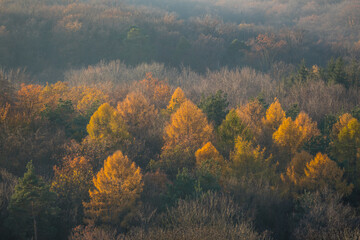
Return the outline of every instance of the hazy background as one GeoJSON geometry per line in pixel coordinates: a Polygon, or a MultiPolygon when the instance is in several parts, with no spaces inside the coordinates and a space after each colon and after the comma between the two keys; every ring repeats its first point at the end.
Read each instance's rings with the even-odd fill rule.
{"type": "Polygon", "coordinates": [[[25,69],[38,82],[54,82],[62,79],[67,70],[80,68],[95,64],[101,61],[119,60],[128,65],[134,66],[143,62],[150,63],[155,62],[179,69],[186,66],[199,73],[205,73],[207,69],[218,70],[223,67],[234,68],[246,66],[265,72],[271,71],[272,66],[282,64],[283,68],[290,69],[297,66],[303,58],[308,66],[325,66],[331,57],[341,57],[348,61],[359,58],[360,44],[360,2],[356,0],[333,1],[319,0],[290,1],[284,0],[264,0],[260,1],[230,0],[185,0],[120,1],[112,0],[0,0],[0,66],[5,69],[20,68],[25,69]]]}

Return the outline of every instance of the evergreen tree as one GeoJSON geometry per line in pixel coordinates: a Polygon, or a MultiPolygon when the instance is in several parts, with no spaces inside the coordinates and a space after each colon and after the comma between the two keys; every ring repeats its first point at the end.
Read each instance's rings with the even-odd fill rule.
{"type": "Polygon", "coordinates": [[[59,209],[56,205],[56,194],[50,191],[50,186],[45,183],[40,177],[36,176],[32,162],[27,163],[27,171],[15,187],[15,191],[11,198],[10,203],[8,208],[9,212],[8,225],[16,239],[32,239],[36,240],[41,239],[54,239],[56,235],[56,219],[59,209]]]}
{"type": "Polygon", "coordinates": [[[207,116],[208,120],[213,122],[215,127],[220,125],[222,121],[225,117],[227,115],[228,111],[226,110],[229,104],[227,100],[227,94],[220,90],[215,93],[217,94],[212,94],[206,98],[203,96],[200,102],[199,107],[207,116]]]}

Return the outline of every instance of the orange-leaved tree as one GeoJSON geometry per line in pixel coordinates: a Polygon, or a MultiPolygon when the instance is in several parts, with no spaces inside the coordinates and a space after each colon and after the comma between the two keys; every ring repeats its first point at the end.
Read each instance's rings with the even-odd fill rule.
{"type": "Polygon", "coordinates": [[[170,123],[165,127],[164,138],[165,143],[163,147],[162,159],[168,162],[172,165],[173,170],[177,171],[176,167],[193,167],[195,163],[194,155],[195,151],[201,147],[213,137],[213,127],[209,124],[205,115],[196,105],[187,99],[171,117],[170,123]]]}
{"type": "Polygon", "coordinates": [[[209,124],[205,115],[196,105],[189,100],[186,100],[175,113],[171,116],[171,120],[169,124],[165,127],[165,133],[164,137],[165,143],[164,149],[170,148],[179,145],[188,148],[197,149],[202,146],[202,144],[208,141],[212,138],[213,131],[213,127],[209,124]]]}
{"type": "Polygon", "coordinates": [[[259,137],[261,135],[262,131],[262,121],[264,114],[265,113],[264,108],[257,98],[256,100],[248,102],[247,104],[242,106],[236,110],[237,113],[242,122],[247,125],[248,128],[251,129],[255,137],[259,137]]]}
{"type": "Polygon", "coordinates": [[[296,152],[299,146],[299,140],[301,136],[301,134],[300,130],[293,120],[289,117],[282,122],[277,131],[273,133],[273,138],[276,144],[286,148],[292,152],[296,152]]]}
{"type": "Polygon", "coordinates": [[[158,112],[155,108],[155,106],[149,103],[147,99],[142,95],[144,94],[138,93],[133,92],[129,93],[123,101],[118,103],[117,108],[118,111],[126,123],[130,132],[137,138],[147,137],[143,135],[148,135],[154,128],[156,124],[157,120],[158,112]]]}
{"type": "Polygon", "coordinates": [[[329,188],[338,192],[341,194],[348,195],[351,193],[353,186],[351,183],[349,186],[343,178],[344,171],[337,166],[336,162],[332,161],[326,154],[318,153],[313,160],[306,164],[305,172],[305,176],[302,180],[301,185],[306,189],[312,191],[320,190],[324,188],[329,188]]]}
{"type": "Polygon", "coordinates": [[[121,151],[116,151],[113,155],[109,156],[104,162],[104,165],[93,179],[94,189],[89,191],[90,197],[90,202],[84,202],[85,212],[88,221],[96,223],[105,223],[114,225],[121,224],[121,226],[126,227],[128,221],[134,213],[136,209],[140,195],[143,189],[143,185],[141,169],[135,165],[135,163],[128,159],[128,157],[123,155],[121,151]]]}
{"type": "Polygon", "coordinates": [[[207,142],[202,148],[198,149],[195,153],[196,163],[196,167],[200,169],[204,169],[213,175],[216,176],[220,175],[223,167],[225,163],[224,159],[213,145],[211,142],[207,142]]]}
{"type": "Polygon", "coordinates": [[[347,113],[344,113],[344,114],[340,116],[338,121],[333,125],[331,136],[334,138],[336,138],[340,131],[348,124],[350,120],[354,119],[354,118],[351,114],[347,113]]]}
{"type": "Polygon", "coordinates": [[[33,85],[31,84],[27,85],[23,83],[21,86],[20,90],[17,92],[17,96],[19,109],[23,112],[25,117],[28,118],[32,119],[32,118],[37,116],[42,111],[44,107],[44,103],[42,101],[40,97],[43,90],[43,87],[39,85],[33,85]]]}
{"type": "Polygon", "coordinates": [[[295,123],[298,127],[300,131],[301,135],[300,139],[299,140],[299,145],[301,145],[309,140],[314,137],[320,135],[320,132],[318,128],[317,127],[317,122],[312,121],[312,119],[304,112],[300,112],[296,119],[295,118],[295,123]]]}
{"type": "Polygon", "coordinates": [[[153,76],[151,72],[146,74],[146,78],[141,81],[136,83],[135,86],[136,89],[143,93],[144,96],[148,99],[149,99],[150,103],[155,105],[156,108],[161,108],[161,109],[165,108],[170,98],[171,94],[169,85],[165,82],[154,77],[153,76]]]}
{"type": "Polygon", "coordinates": [[[77,94],[77,96],[71,96],[71,98],[74,104],[79,112],[84,114],[95,106],[97,107],[106,102],[109,100],[109,97],[102,91],[94,87],[79,86],[81,87],[73,88],[72,91],[71,91],[73,95],[77,94]]]}
{"type": "Polygon", "coordinates": [[[282,175],[282,179],[287,182],[287,180],[291,183],[298,186],[305,175],[305,170],[307,162],[308,163],[313,159],[312,155],[305,151],[301,151],[301,152],[296,153],[291,160],[286,170],[286,176],[282,175]]]}

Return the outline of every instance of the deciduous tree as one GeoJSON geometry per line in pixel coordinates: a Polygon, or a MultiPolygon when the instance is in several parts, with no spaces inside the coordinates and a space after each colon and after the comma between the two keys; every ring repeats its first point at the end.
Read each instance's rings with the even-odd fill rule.
{"type": "Polygon", "coordinates": [[[270,180],[273,176],[272,177],[272,173],[274,169],[271,163],[270,158],[265,158],[265,149],[261,149],[260,146],[254,147],[252,142],[245,140],[240,136],[238,136],[235,143],[235,148],[230,157],[230,162],[228,167],[228,171],[230,175],[240,179],[245,176],[249,176],[264,177],[270,180]]]}
{"type": "Polygon", "coordinates": [[[341,194],[348,195],[352,192],[353,185],[348,185],[343,178],[344,171],[337,166],[336,162],[332,161],[326,154],[318,153],[313,160],[306,164],[305,173],[305,177],[302,179],[301,184],[305,189],[312,191],[321,190],[325,188],[333,189],[341,194]]]}
{"type": "Polygon", "coordinates": [[[202,148],[198,149],[195,153],[196,160],[196,164],[197,168],[203,168],[205,167],[212,175],[217,176],[220,174],[225,163],[223,158],[211,142],[207,142],[202,148]]]}
{"type": "Polygon", "coordinates": [[[260,103],[258,99],[256,99],[256,100],[248,102],[247,104],[242,106],[236,110],[237,113],[240,118],[253,132],[257,137],[261,135],[262,129],[262,120],[265,113],[263,105],[260,103]]]}
{"type": "Polygon", "coordinates": [[[345,174],[349,181],[355,184],[356,189],[360,189],[360,124],[358,120],[353,117],[339,132],[332,144],[332,152],[334,156],[337,160],[339,162],[344,166],[345,170],[345,174]]]}
{"type": "Polygon", "coordinates": [[[87,126],[87,130],[89,135],[91,139],[96,140],[107,140],[116,142],[120,142],[128,138],[129,138],[129,134],[126,128],[126,124],[117,111],[107,103],[103,103],[98,109],[92,116],[88,125],[87,126]]]}
{"type": "Polygon", "coordinates": [[[182,103],[186,101],[186,98],[184,93],[180,87],[178,87],[174,92],[169,103],[167,107],[167,109],[170,113],[174,113],[181,105],[182,103]]]}
{"type": "Polygon", "coordinates": [[[266,111],[266,117],[262,120],[264,125],[273,131],[273,132],[277,130],[280,125],[285,118],[285,112],[282,108],[277,98],[276,97],[273,103],[272,103],[266,111]]]}
{"type": "Polygon", "coordinates": [[[128,94],[126,98],[121,102],[118,103],[117,108],[118,111],[123,120],[125,121],[131,134],[138,138],[144,138],[141,136],[147,135],[153,130],[156,124],[158,111],[156,110],[154,105],[151,105],[143,95],[140,93],[131,92],[133,93],[128,94]]]}
{"type": "Polygon", "coordinates": [[[141,169],[133,162],[123,155],[121,151],[116,151],[113,155],[109,156],[104,162],[104,166],[93,179],[94,189],[89,191],[90,197],[90,202],[84,202],[85,212],[87,217],[90,222],[111,224],[115,225],[120,224],[125,228],[128,220],[134,212],[138,200],[143,189],[143,185],[141,169]]]}
{"type": "Polygon", "coordinates": [[[59,200],[60,206],[62,210],[63,217],[67,219],[66,223],[66,228],[71,228],[82,222],[83,215],[82,202],[84,201],[88,201],[89,197],[89,190],[92,184],[93,172],[92,167],[88,159],[79,156],[73,157],[68,156],[64,158],[60,166],[54,166],[54,178],[51,185],[51,190],[57,193],[59,200]]]}

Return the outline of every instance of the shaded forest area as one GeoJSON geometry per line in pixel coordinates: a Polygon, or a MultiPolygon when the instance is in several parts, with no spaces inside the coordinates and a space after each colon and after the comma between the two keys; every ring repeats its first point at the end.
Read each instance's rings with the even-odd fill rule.
{"type": "Polygon", "coordinates": [[[309,1],[274,0],[244,1],[197,0],[177,1],[164,0],[142,1],[91,0],[87,1],[57,0],[0,0],[0,230],[2,239],[292,239],[360,239],[360,209],[360,5],[358,1],[317,0],[309,1]]]}

